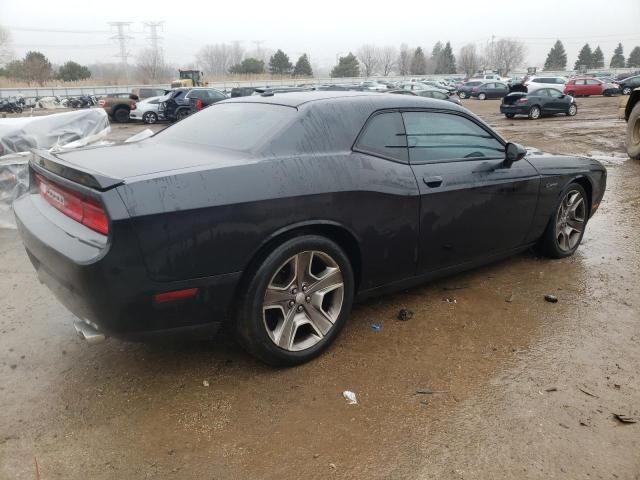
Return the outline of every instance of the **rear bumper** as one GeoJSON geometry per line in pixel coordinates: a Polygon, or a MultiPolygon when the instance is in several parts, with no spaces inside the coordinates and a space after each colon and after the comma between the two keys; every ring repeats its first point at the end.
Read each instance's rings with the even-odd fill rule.
{"type": "Polygon", "coordinates": [[[528,114],[529,108],[529,106],[525,106],[511,105],[501,104],[500,107],[500,112],[504,114],[528,114]]]}
{"type": "Polygon", "coordinates": [[[16,222],[27,253],[38,274],[40,281],[49,287],[59,301],[78,318],[92,323],[100,332],[110,336],[133,338],[185,330],[213,330],[226,319],[241,273],[235,273],[170,282],[158,282],[150,280],[139,253],[138,240],[130,229],[128,220],[112,223],[112,235],[117,241],[84,236],[85,226],[68,224],[73,221],[51,207],[37,194],[29,193],[14,201],[16,222]],[[153,303],[153,295],[157,293],[195,287],[200,288],[197,297],[160,304],[153,303]]]}

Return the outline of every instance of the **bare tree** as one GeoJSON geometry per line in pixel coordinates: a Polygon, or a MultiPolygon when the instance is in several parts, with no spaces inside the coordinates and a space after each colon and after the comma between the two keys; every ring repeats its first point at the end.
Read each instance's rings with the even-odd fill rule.
{"type": "Polygon", "coordinates": [[[400,44],[400,49],[397,61],[398,72],[401,76],[405,76],[409,74],[410,67],[411,61],[411,54],[408,45],[404,43],[400,44]]]}
{"type": "Polygon", "coordinates": [[[506,76],[515,68],[523,63],[526,50],[524,43],[513,39],[504,38],[496,42],[492,42],[488,45],[486,55],[488,64],[494,67],[501,75],[506,76]]]}
{"type": "Polygon", "coordinates": [[[457,61],[458,68],[465,73],[469,77],[476,73],[482,64],[482,60],[474,44],[465,44],[460,50],[457,61]]]}
{"type": "Polygon", "coordinates": [[[167,77],[168,71],[168,67],[165,62],[163,51],[160,49],[149,48],[141,51],[137,56],[136,71],[136,75],[142,83],[155,83],[167,77]]]}
{"type": "Polygon", "coordinates": [[[380,54],[379,56],[381,69],[384,76],[388,76],[392,72],[396,66],[398,55],[397,49],[394,46],[390,45],[389,46],[385,46],[380,49],[380,54]]]}
{"type": "Polygon", "coordinates": [[[11,36],[8,30],[1,26],[0,27],[0,65],[3,65],[11,60],[13,53],[11,47],[11,36]]]}
{"type": "Polygon", "coordinates": [[[245,51],[240,42],[235,40],[230,46],[230,64],[233,65],[239,64],[243,60],[245,51]]]}
{"type": "Polygon", "coordinates": [[[375,72],[378,67],[380,63],[380,50],[377,46],[370,44],[365,44],[360,47],[357,53],[358,58],[363,67],[364,71],[363,72],[365,77],[369,77],[375,72]]]}
{"type": "Polygon", "coordinates": [[[220,75],[226,73],[232,64],[232,48],[226,44],[216,44],[212,45],[206,45],[201,48],[196,55],[197,60],[204,72],[208,74],[220,75]]]}

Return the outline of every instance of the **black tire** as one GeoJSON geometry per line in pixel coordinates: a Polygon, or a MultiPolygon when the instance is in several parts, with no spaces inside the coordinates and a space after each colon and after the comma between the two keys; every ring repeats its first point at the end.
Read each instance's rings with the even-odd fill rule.
{"type": "Polygon", "coordinates": [[[542,115],[542,111],[540,107],[536,105],[533,105],[529,110],[528,114],[528,118],[534,120],[539,119],[542,115]]]}
{"type": "Polygon", "coordinates": [[[515,117],[515,114],[513,113],[505,113],[505,117],[509,119],[511,119],[515,117]]]}
{"type": "Polygon", "coordinates": [[[113,113],[113,117],[116,122],[121,123],[125,123],[129,122],[130,118],[129,113],[130,115],[130,111],[129,108],[125,107],[118,107],[113,113]]]}
{"type": "Polygon", "coordinates": [[[565,188],[560,196],[544,233],[538,243],[538,250],[544,255],[551,258],[558,259],[567,257],[573,255],[581,243],[588,221],[590,209],[589,199],[584,189],[580,184],[572,182],[565,188]],[[582,197],[585,206],[584,215],[584,226],[574,247],[569,249],[565,249],[561,248],[558,239],[557,227],[556,226],[561,203],[569,193],[575,191],[579,192],[582,197]]]}
{"type": "Polygon", "coordinates": [[[158,119],[157,113],[149,111],[144,113],[142,119],[144,124],[153,124],[157,123],[158,119]]]}
{"type": "Polygon", "coordinates": [[[569,107],[566,113],[567,116],[574,116],[577,114],[578,108],[577,110],[577,105],[574,103],[572,103],[569,107]]]}
{"type": "Polygon", "coordinates": [[[180,121],[189,116],[191,112],[187,109],[181,109],[176,112],[176,121],[180,121]]]}
{"type": "Polygon", "coordinates": [[[348,257],[338,245],[327,238],[316,235],[302,235],[285,241],[253,263],[240,287],[241,291],[237,298],[235,326],[237,340],[244,349],[262,361],[273,366],[291,366],[307,362],[322,353],[335,339],[345,324],[350,314],[354,292],[354,282],[353,271],[348,257]],[[333,325],[324,336],[311,347],[298,351],[286,350],[276,345],[269,335],[263,311],[263,304],[267,287],[284,264],[295,255],[309,251],[320,252],[331,257],[339,267],[342,275],[343,292],[341,308],[333,325]]]}
{"type": "Polygon", "coordinates": [[[627,152],[630,158],[640,160],[640,101],[638,101],[631,112],[627,123],[626,144],[627,152]]]}

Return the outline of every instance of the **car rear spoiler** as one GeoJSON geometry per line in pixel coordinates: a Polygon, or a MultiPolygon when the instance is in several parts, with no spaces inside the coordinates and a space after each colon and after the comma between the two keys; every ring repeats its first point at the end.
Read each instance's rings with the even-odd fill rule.
{"type": "Polygon", "coordinates": [[[46,150],[38,149],[33,149],[33,158],[29,161],[38,167],[42,168],[74,182],[91,188],[103,191],[123,183],[122,179],[115,178],[87,169],[79,167],[78,165],[67,162],[56,155],[46,150]]]}

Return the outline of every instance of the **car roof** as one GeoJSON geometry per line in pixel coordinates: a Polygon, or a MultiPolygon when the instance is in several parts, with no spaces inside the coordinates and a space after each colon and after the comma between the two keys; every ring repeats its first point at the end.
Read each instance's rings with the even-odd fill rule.
{"type": "Polygon", "coordinates": [[[260,103],[289,106],[296,108],[317,102],[350,101],[362,104],[366,104],[370,107],[372,112],[381,109],[406,108],[444,108],[457,111],[464,111],[464,109],[450,102],[445,105],[443,101],[418,96],[406,95],[387,95],[381,92],[332,91],[312,91],[304,92],[277,93],[273,95],[263,96],[238,97],[225,100],[219,103],[260,103]]]}

